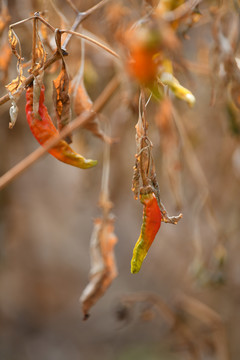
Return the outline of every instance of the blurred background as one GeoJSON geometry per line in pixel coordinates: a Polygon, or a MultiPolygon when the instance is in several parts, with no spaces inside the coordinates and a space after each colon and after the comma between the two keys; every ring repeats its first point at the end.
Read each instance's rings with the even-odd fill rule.
{"type": "MultiPolygon", "coordinates": [[[[153,152],[162,200],[171,216],[182,211],[184,217],[177,226],[163,224],[138,275],[129,273],[132,250],[140,232],[142,217],[142,205],[134,199],[131,189],[135,151],[135,127],[138,117],[137,91],[119,66],[101,50],[86,44],[85,85],[91,97],[94,101],[116,72],[122,75],[122,84],[101,112],[111,122],[111,136],[119,140],[111,146],[110,178],[109,184],[118,241],[115,248],[118,276],[104,295],[90,311],[91,317],[84,323],[79,298],[88,281],[90,268],[89,243],[93,227],[93,220],[101,214],[98,204],[101,183],[104,143],[84,129],[74,132],[73,148],[85,156],[98,160],[98,167],[84,171],[59,162],[47,154],[3,189],[0,194],[0,360],[26,360],[105,359],[130,360],[221,359],[238,359],[240,350],[239,340],[240,324],[240,239],[240,169],[239,116],[237,111],[230,113],[226,83],[217,81],[214,75],[214,61],[222,62],[214,41],[213,24],[214,18],[209,8],[218,9],[219,1],[201,3],[199,10],[203,13],[199,22],[188,30],[187,36],[180,34],[184,67],[176,70],[176,76],[181,83],[192,91],[196,98],[196,104],[192,109],[178,99],[173,99],[177,132],[172,135],[159,131],[155,121],[160,106],[152,100],[146,109],[149,123],[149,137],[154,145],[153,152]]],[[[126,1],[110,2],[92,14],[83,24],[84,28],[110,44],[115,51],[123,51],[114,35],[130,22],[134,22],[150,9],[153,2],[126,1]]],[[[23,94],[18,103],[19,113],[16,125],[11,131],[8,127],[10,103],[0,106],[1,120],[0,143],[0,171],[2,175],[39,146],[30,131],[25,116],[25,99],[23,94]]],[[[54,27],[71,28],[76,15],[67,1],[2,1],[2,10],[7,4],[10,24],[27,18],[36,11],[45,11],[44,15],[54,27]]],[[[28,23],[15,28],[21,43],[24,62],[31,59],[32,24],[28,23]]],[[[70,77],[74,76],[80,65],[80,40],[75,38],[69,45],[66,61],[70,77]]],[[[6,94],[5,85],[17,76],[15,59],[13,55],[6,70],[1,64],[1,96],[6,94]]],[[[52,115],[52,81],[61,69],[52,67],[45,73],[46,103],[52,115]]],[[[97,2],[76,0],[74,4],[81,11],[87,10],[97,2]]],[[[230,22],[237,16],[229,2],[224,8],[230,22]]],[[[2,52],[7,39],[7,29],[3,29],[1,39],[2,52]]]]}

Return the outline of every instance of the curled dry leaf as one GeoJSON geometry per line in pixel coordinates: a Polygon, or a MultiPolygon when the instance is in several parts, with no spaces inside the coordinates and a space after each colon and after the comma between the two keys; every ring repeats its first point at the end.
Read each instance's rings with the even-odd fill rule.
{"type": "Polygon", "coordinates": [[[12,82],[6,85],[5,86],[10,93],[13,94],[17,91],[23,92],[22,91],[24,90],[21,86],[25,80],[26,78],[22,75],[23,76],[19,76],[11,81],[12,82]]]}
{"type": "Polygon", "coordinates": [[[31,73],[33,73],[38,70],[43,68],[45,62],[47,57],[47,53],[46,52],[43,44],[43,40],[41,35],[42,34],[37,32],[36,37],[36,46],[35,51],[36,61],[32,68],[28,71],[31,73]]]}
{"type": "Polygon", "coordinates": [[[117,270],[114,253],[114,247],[117,241],[117,237],[114,233],[114,222],[113,217],[109,216],[104,219],[99,218],[95,220],[94,227],[90,242],[90,252],[91,262],[90,279],[88,284],[83,291],[80,300],[85,321],[89,316],[89,310],[104,294],[114,279],[117,275],[117,270]]]}
{"type": "Polygon", "coordinates": [[[133,169],[134,170],[132,182],[132,186],[131,190],[133,191],[135,200],[137,200],[139,196],[140,186],[140,175],[139,164],[139,160],[137,157],[133,169]]]}
{"type": "Polygon", "coordinates": [[[15,55],[17,59],[17,70],[18,74],[17,78],[13,79],[10,83],[5,86],[9,92],[10,92],[13,96],[16,91],[20,90],[20,87],[25,80],[25,78],[23,75],[23,71],[21,61],[22,61],[21,52],[21,46],[18,38],[12,28],[10,28],[8,32],[8,40],[10,44],[12,52],[15,55]],[[17,44],[19,48],[19,52],[18,54],[17,48],[17,44]]]}
{"type": "MultiPolygon", "coordinates": [[[[53,100],[55,108],[57,120],[58,128],[60,132],[70,121],[71,117],[70,101],[69,92],[69,79],[65,64],[66,63],[62,62],[62,68],[56,80],[53,81],[53,100]]],[[[71,143],[72,142],[71,135],[69,135],[65,140],[69,143],[71,143]]]]}
{"type": "Polygon", "coordinates": [[[17,46],[19,43],[18,37],[17,36],[12,28],[9,28],[8,35],[8,40],[12,50],[12,53],[16,56],[18,60],[21,60],[21,57],[17,50],[17,46]]]}
{"type": "MultiPolygon", "coordinates": [[[[74,111],[77,116],[78,116],[85,112],[93,112],[93,103],[85,87],[83,80],[81,79],[80,81],[76,80],[76,82],[72,81],[73,103],[74,111]]],[[[93,132],[91,133],[105,142],[110,143],[113,141],[110,137],[106,135],[102,129],[101,129],[99,121],[99,116],[98,118],[97,113],[91,120],[84,125],[84,128],[91,132],[93,132]]]]}
{"type": "Polygon", "coordinates": [[[92,101],[86,90],[86,89],[82,79],[79,84],[77,84],[74,88],[73,97],[74,95],[74,110],[77,116],[84,112],[87,111],[87,112],[92,111],[93,102],[92,101]]]}

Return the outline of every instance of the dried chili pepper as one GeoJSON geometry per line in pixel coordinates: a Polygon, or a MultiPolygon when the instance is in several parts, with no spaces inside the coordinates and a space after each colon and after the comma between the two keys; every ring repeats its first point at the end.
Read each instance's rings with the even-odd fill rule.
{"type": "MultiPolygon", "coordinates": [[[[43,145],[49,140],[59,135],[58,131],[52,122],[51,118],[48,113],[48,111],[44,103],[44,93],[46,87],[42,86],[39,100],[39,107],[38,114],[35,115],[33,109],[33,88],[31,85],[26,92],[26,114],[28,123],[30,127],[31,131],[38,142],[43,145]]],[[[64,140],[60,140],[58,144],[52,147],[48,152],[53,156],[59,160],[65,163],[81,168],[89,168],[97,164],[97,160],[86,159],[82,156],[74,151],[64,140]]]]}
{"type": "Polygon", "coordinates": [[[135,273],[139,272],[143,261],[146,256],[149,249],[160,227],[162,217],[161,213],[155,194],[152,192],[145,194],[140,194],[140,202],[144,205],[143,216],[143,222],[141,228],[141,233],[137,242],[135,245],[131,262],[131,272],[135,273]]]}

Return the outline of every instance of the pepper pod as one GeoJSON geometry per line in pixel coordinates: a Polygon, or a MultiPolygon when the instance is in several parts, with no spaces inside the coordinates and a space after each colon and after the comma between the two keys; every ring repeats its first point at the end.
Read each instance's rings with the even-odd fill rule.
{"type": "Polygon", "coordinates": [[[138,240],[133,250],[133,254],[131,262],[131,273],[137,273],[141,268],[143,261],[145,258],[150,247],[154,240],[159,229],[161,224],[162,216],[158,203],[157,199],[154,193],[149,186],[147,189],[143,188],[140,191],[140,202],[144,205],[143,212],[143,220],[141,228],[141,232],[138,240]]]}

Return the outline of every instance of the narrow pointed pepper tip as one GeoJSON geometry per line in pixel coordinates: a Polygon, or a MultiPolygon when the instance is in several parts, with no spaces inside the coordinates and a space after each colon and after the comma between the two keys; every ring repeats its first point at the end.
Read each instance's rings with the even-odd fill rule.
{"type": "Polygon", "coordinates": [[[134,274],[138,273],[140,270],[141,266],[139,267],[137,267],[136,263],[135,265],[135,261],[131,261],[131,273],[134,274]]]}
{"type": "Polygon", "coordinates": [[[86,168],[90,168],[96,166],[98,162],[97,160],[87,159],[85,159],[85,162],[84,162],[86,166],[86,168]]]}

